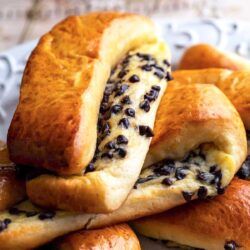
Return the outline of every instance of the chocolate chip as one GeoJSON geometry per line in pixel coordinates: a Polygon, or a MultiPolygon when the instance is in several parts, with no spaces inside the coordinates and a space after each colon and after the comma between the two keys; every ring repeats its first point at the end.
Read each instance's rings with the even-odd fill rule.
{"type": "Polygon", "coordinates": [[[129,86],[125,84],[121,84],[123,85],[120,85],[117,89],[115,96],[116,98],[116,96],[120,96],[124,94],[127,89],[129,88],[129,86]]]}
{"type": "Polygon", "coordinates": [[[131,108],[127,108],[125,111],[125,113],[126,115],[131,117],[135,117],[135,110],[131,108]]]}
{"type": "Polygon", "coordinates": [[[145,112],[149,112],[150,110],[150,102],[146,99],[140,103],[139,106],[139,107],[145,111],[145,112]]]}
{"type": "Polygon", "coordinates": [[[139,79],[138,75],[135,74],[133,75],[129,78],[129,82],[134,83],[139,82],[140,81],[140,77],[139,79]]]}
{"type": "Polygon", "coordinates": [[[167,72],[166,75],[166,80],[170,81],[174,79],[170,73],[171,72],[167,72]]]}
{"type": "Polygon", "coordinates": [[[127,95],[123,97],[121,101],[122,104],[132,104],[132,101],[131,101],[129,96],[127,95]]]}
{"type": "Polygon", "coordinates": [[[157,71],[153,73],[155,74],[153,75],[157,76],[160,80],[164,78],[164,76],[163,72],[159,71],[157,71]]]}
{"type": "Polygon", "coordinates": [[[39,214],[38,218],[41,220],[51,219],[57,214],[53,211],[49,212],[43,212],[39,214]]]}
{"type": "Polygon", "coordinates": [[[162,181],[162,184],[169,186],[173,184],[173,179],[166,177],[168,178],[164,178],[162,181]]]}
{"type": "Polygon", "coordinates": [[[137,180],[134,186],[135,190],[137,188],[138,184],[141,184],[157,178],[160,176],[154,175],[148,175],[150,176],[140,178],[137,180]]]}
{"type": "Polygon", "coordinates": [[[116,104],[111,107],[111,112],[115,114],[119,113],[120,111],[121,113],[122,107],[120,104],[116,104]]]}
{"type": "Polygon", "coordinates": [[[146,135],[144,136],[148,137],[153,137],[154,135],[153,131],[152,130],[149,126],[139,125],[139,134],[142,136],[146,135]]]}
{"type": "Polygon", "coordinates": [[[209,174],[206,172],[198,171],[197,178],[197,179],[201,181],[206,181],[204,182],[208,181],[209,177],[209,174]]]}
{"type": "Polygon", "coordinates": [[[192,192],[184,191],[182,191],[182,194],[184,198],[187,202],[191,201],[193,194],[192,192]]]}
{"type": "Polygon", "coordinates": [[[22,213],[22,211],[15,207],[12,207],[8,210],[9,214],[14,215],[18,215],[22,213]]]}
{"type": "Polygon", "coordinates": [[[4,221],[0,221],[0,232],[6,229],[7,229],[8,225],[8,223],[7,225],[4,221]]]}
{"type": "Polygon", "coordinates": [[[111,127],[111,125],[107,122],[103,124],[102,129],[102,133],[104,137],[105,137],[111,133],[111,129],[110,131],[111,127]]]}
{"type": "Polygon", "coordinates": [[[169,175],[174,172],[175,168],[175,165],[169,164],[170,165],[166,164],[162,164],[164,165],[155,166],[157,167],[153,169],[153,172],[158,174],[161,175],[169,175]]]}
{"type": "Polygon", "coordinates": [[[118,76],[119,78],[123,78],[127,73],[127,71],[125,70],[123,70],[119,72],[118,76]]]}
{"type": "Polygon", "coordinates": [[[165,65],[169,67],[171,65],[168,60],[164,59],[163,62],[165,65]]]}
{"type": "Polygon", "coordinates": [[[136,53],[136,54],[138,57],[143,59],[144,60],[148,61],[152,59],[152,57],[150,55],[141,53],[136,53]]]}
{"type": "Polygon", "coordinates": [[[119,125],[127,129],[128,129],[130,124],[128,119],[127,118],[124,118],[120,119],[120,120],[118,124],[119,125]]]}
{"type": "Polygon", "coordinates": [[[221,195],[225,193],[225,188],[223,188],[219,186],[218,188],[217,186],[217,191],[218,195],[221,195]]]}
{"type": "Polygon", "coordinates": [[[210,167],[209,172],[213,174],[215,173],[217,169],[217,165],[214,165],[210,167]]]}
{"type": "Polygon", "coordinates": [[[127,153],[125,149],[121,148],[119,148],[117,149],[118,155],[122,158],[124,158],[125,157],[127,153]]]}
{"type": "Polygon", "coordinates": [[[164,72],[164,69],[161,67],[155,64],[156,65],[153,65],[154,68],[162,72],[164,72]]]}
{"type": "Polygon", "coordinates": [[[123,144],[128,144],[128,139],[123,135],[119,135],[116,140],[117,140],[117,143],[118,145],[123,144]]]}
{"type": "Polygon", "coordinates": [[[180,167],[176,169],[175,176],[177,180],[181,180],[185,178],[187,174],[186,173],[182,167],[180,167]]]}
{"type": "Polygon", "coordinates": [[[152,69],[152,67],[150,65],[146,64],[142,66],[141,69],[145,71],[151,71],[152,69]]]}
{"type": "Polygon", "coordinates": [[[153,85],[152,88],[154,90],[158,91],[158,93],[161,89],[161,87],[157,85],[153,85]]]}
{"type": "Polygon", "coordinates": [[[149,93],[147,93],[144,95],[144,99],[146,99],[150,101],[151,103],[151,101],[155,101],[157,98],[159,94],[158,91],[156,91],[152,89],[151,89],[149,93]]]}
{"type": "Polygon", "coordinates": [[[214,184],[219,185],[221,181],[222,177],[222,173],[221,170],[217,170],[213,173],[214,177],[214,178],[211,182],[211,184],[214,184]]]}
{"type": "Polygon", "coordinates": [[[39,213],[36,211],[28,211],[24,214],[26,214],[26,217],[32,217],[37,215],[39,213]]]}
{"type": "Polygon", "coordinates": [[[237,176],[242,179],[247,179],[250,175],[250,156],[248,156],[244,163],[242,165],[237,173],[237,176]]]}
{"type": "Polygon", "coordinates": [[[234,241],[232,240],[228,241],[227,240],[224,246],[224,249],[227,250],[235,250],[236,248],[240,248],[241,246],[234,241]]]}
{"type": "Polygon", "coordinates": [[[115,149],[116,148],[116,144],[112,141],[111,141],[107,143],[106,142],[105,148],[110,149],[115,149]]]}
{"type": "Polygon", "coordinates": [[[85,173],[92,172],[96,169],[95,168],[94,163],[91,163],[86,167],[85,172],[85,173]]]}
{"type": "Polygon", "coordinates": [[[101,156],[101,158],[107,158],[112,159],[113,157],[113,153],[110,151],[106,152],[104,152],[101,156]]]}
{"type": "Polygon", "coordinates": [[[206,199],[208,192],[207,188],[204,186],[200,186],[198,190],[198,191],[197,195],[199,199],[206,199]]]}
{"type": "Polygon", "coordinates": [[[103,114],[109,110],[109,104],[105,102],[103,102],[100,107],[100,113],[103,114]]]}

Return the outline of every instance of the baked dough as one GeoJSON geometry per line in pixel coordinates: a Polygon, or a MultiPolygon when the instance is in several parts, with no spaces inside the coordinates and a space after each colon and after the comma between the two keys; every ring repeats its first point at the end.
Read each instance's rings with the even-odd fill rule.
{"type": "Polygon", "coordinates": [[[250,130],[250,73],[247,71],[240,71],[234,72],[229,70],[219,69],[205,69],[201,70],[187,70],[175,71],[173,74],[174,79],[182,84],[197,83],[213,84],[220,88],[224,93],[230,100],[234,105],[240,114],[244,124],[246,128],[250,130]]]}
{"type": "Polygon", "coordinates": [[[0,211],[7,209],[17,203],[26,198],[25,184],[20,172],[18,170],[16,166],[9,160],[8,153],[6,146],[3,142],[0,141],[0,211]]]}
{"type": "Polygon", "coordinates": [[[207,44],[197,44],[187,49],[181,59],[179,64],[178,69],[194,69],[217,68],[223,68],[233,70],[250,70],[250,61],[242,57],[241,57],[234,53],[222,51],[211,45],[207,44]]]}
{"type": "MultiPolygon", "coordinates": [[[[215,198],[209,201],[196,201],[176,208],[161,214],[139,219],[133,223],[134,228],[143,235],[156,239],[173,241],[186,246],[210,250],[238,249],[249,250],[250,242],[250,186],[250,182],[238,179],[234,179],[226,191],[224,195],[215,198]]],[[[182,248],[186,250],[191,248],[182,248]]]]}
{"type": "Polygon", "coordinates": [[[130,227],[126,224],[119,224],[114,226],[106,227],[101,229],[91,230],[84,230],[73,233],[58,239],[55,243],[50,244],[49,246],[53,247],[54,250],[87,250],[91,249],[112,250],[140,250],[140,244],[136,236],[130,227]]]}
{"type": "MultiPolygon", "coordinates": [[[[7,211],[0,213],[0,220],[11,219],[9,226],[0,232],[0,245],[4,246],[3,250],[15,249],[16,245],[28,248],[39,246],[57,237],[76,230],[97,228],[135,219],[148,215],[159,213],[196,198],[204,199],[208,196],[216,195],[222,192],[224,187],[228,185],[246,156],[246,139],[243,125],[238,114],[232,105],[220,90],[212,85],[197,84],[184,86],[178,86],[178,84],[170,84],[162,99],[162,102],[158,111],[156,123],[167,125],[176,120],[176,127],[155,125],[155,139],[158,133],[162,133],[161,140],[156,140],[152,146],[152,150],[158,144],[165,142],[164,148],[171,140],[171,136],[175,132],[176,142],[176,147],[187,144],[184,151],[180,149],[180,154],[173,155],[174,159],[165,160],[166,166],[159,171],[160,164],[144,168],[135,186],[122,206],[117,210],[107,214],[85,214],[59,211],[51,213],[45,213],[27,202],[17,205],[14,211],[23,211],[14,215],[7,211]],[[197,179],[196,171],[198,167],[207,171],[203,175],[211,177],[207,170],[212,168],[217,185],[209,184],[204,180],[197,179]],[[171,175],[173,182],[171,186],[162,179],[168,178],[168,166],[172,168],[178,179],[171,175]],[[158,169],[153,178],[144,179],[146,174],[158,169]],[[191,143],[185,140],[191,137],[196,143],[191,143]],[[183,163],[189,166],[189,169],[181,169],[183,163]],[[33,216],[27,217],[27,212],[36,212],[33,216]],[[193,194],[189,200],[186,192],[193,194]],[[179,136],[188,134],[190,130],[190,137],[179,136]],[[181,115],[179,111],[185,109],[185,113],[181,115]],[[200,133],[205,137],[200,141],[200,133]],[[204,187],[208,189],[204,196],[204,187]],[[183,156],[186,162],[181,162],[183,156]],[[203,128],[207,133],[203,134],[203,128]]],[[[38,190],[42,184],[36,181],[38,190]]]]}
{"type": "Polygon", "coordinates": [[[152,22],[144,17],[136,15],[109,13],[97,13],[79,17],[72,17],[59,24],[49,33],[42,38],[30,59],[24,75],[21,91],[21,99],[9,131],[8,140],[12,159],[16,162],[37,167],[42,167],[56,171],[58,175],[51,174],[43,175],[29,182],[28,187],[28,195],[35,204],[52,208],[74,211],[96,213],[113,211],[121,206],[138,177],[150,145],[156,112],[169,78],[169,51],[166,45],[155,38],[152,22]],[[41,67],[39,57],[55,61],[56,66],[41,67]],[[150,109],[143,109],[145,101],[150,109]],[[58,150],[65,153],[59,157],[58,150]],[[38,84],[39,76],[44,77],[38,84]],[[110,77],[108,77],[111,67],[113,67],[110,77]],[[84,170],[85,162],[89,164],[84,170]],[[96,152],[93,158],[92,149],[96,152]],[[48,92],[51,87],[55,89],[48,92]],[[61,70],[65,73],[60,75],[61,70]],[[40,92],[35,96],[36,91],[40,92]],[[74,174],[69,176],[64,174],[74,174]]]}
{"type": "Polygon", "coordinates": [[[133,14],[110,12],[97,12],[79,16],[72,16],[59,23],[48,33],[43,36],[29,58],[23,77],[21,87],[20,100],[9,129],[8,136],[8,146],[11,159],[14,163],[46,168],[65,175],[78,174],[85,169],[94,156],[96,146],[98,113],[105,86],[111,70],[127,52],[143,44],[155,42],[154,26],[150,20],[145,17],[133,14]]]}

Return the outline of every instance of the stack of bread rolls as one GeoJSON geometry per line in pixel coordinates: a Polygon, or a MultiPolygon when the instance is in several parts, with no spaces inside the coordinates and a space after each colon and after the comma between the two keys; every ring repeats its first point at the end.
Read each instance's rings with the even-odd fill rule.
{"type": "Polygon", "coordinates": [[[250,187],[247,181],[250,174],[247,140],[246,130],[250,129],[250,102],[248,62],[205,45],[187,52],[180,63],[181,71],[171,72],[171,56],[167,45],[156,36],[153,23],[147,18],[136,14],[109,12],[98,12],[67,18],[42,37],[28,60],[22,79],[19,102],[8,132],[7,147],[3,144],[0,148],[0,249],[6,250],[43,249],[79,250],[88,249],[140,249],[139,241],[127,222],[131,222],[134,228],[143,235],[164,241],[166,246],[209,249],[250,249],[250,187]],[[228,65],[235,71],[221,69],[228,65]],[[208,53],[203,58],[197,53],[208,53]],[[235,175],[245,179],[240,181],[235,175]],[[218,69],[205,69],[212,66],[218,69]]]}

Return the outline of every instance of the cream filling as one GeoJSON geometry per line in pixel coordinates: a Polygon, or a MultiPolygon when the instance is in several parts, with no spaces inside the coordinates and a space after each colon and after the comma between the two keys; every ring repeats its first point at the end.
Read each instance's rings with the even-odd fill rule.
{"type": "Polygon", "coordinates": [[[137,188],[141,188],[150,185],[162,185],[168,188],[168,186],[175,186],[180,190],[186,192],[193,192],[198,190],[193,190],[194,184],[196,183],[200,186],[205,187],[207,192],[206,196],[213,196],[219,193],[223,192],[223,188],[230,182],[234,175],[235,169],[235,162],[232,156],[219,150],[212,144],[204,144],[189,154],[186,158],[181,161],[175,160],[165,160],[146,168],[142,171],[138,180],[135,186],[137,188]]]}

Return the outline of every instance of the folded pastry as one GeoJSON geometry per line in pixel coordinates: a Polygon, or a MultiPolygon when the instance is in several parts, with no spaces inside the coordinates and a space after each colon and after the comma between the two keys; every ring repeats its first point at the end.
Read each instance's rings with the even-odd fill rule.
{"type": "Polygon", "coordinates": [[[209,201],[195,201],[176,208],[161,214],[139,219],[133,223],[134,228],[141,234],[155,239],[164,240],[167,247],[168,246],[173,246],[173,242],[178,243],[174,246],[178,246],[182,245],[182,249],[230,250],[242,249],[243,250],[248,250],[250,245],[250,182],[238,179],[234,179],[226,191],[224,195],[215,198],[209,201]]]}
{"type": "Polygon", "coordinates": [[[124,201],[135,182],[140,172],[153,135],[153,127],[157,108],[169,78],[169,52],[167,46],[155,37],[153,24],[145,17],[129,14],[103,12],[71,17],[55,26],[49,33],[43,36],[29,59],[22,81],[20,101],[12,121],[8,135],[8,143],[11,159],[16,163],[54,170],[58,175],[43,175],[30,183],[28,193],[32,200],[39,205],[74,211],[89,212],[107,212],[117,209],[124,201]]]}
{"type": "Polygon", "coordinates": [[[140,250],[140,244],[136,236],[130,227],[126,224],[120,224],[100,229],[92,230],[84,230],[73,233],[58,239],[55,243],[50,244],[48,247],[52,246],[52,249],[57,250],[87,250],[91,249],[116,250],[140,250]]]}
{"type": "Polygon", "coordinates": [[[20,201],[26,198],[25,184],[24,179],[21,172],[20,171],[17,166],[16,166],[9,160],[8,153],[6,146],[3,142],[0,141],[0,211],[3,210],[7,209],[15,204],[20,201]]]}
{"type": "MultiPolygon", "coordinates": [[[[153,161],[158,162],[144,167],[135,185],[124,204],[117,210],[107,214],[86,214],[48,210],[42,210],[32,205],[28,201],[18,205],[8,211],[0,213],[1,223],[7,220],[7,224],[0,233],[0,245],[4,245],[3,250],[20,246],[30,248],[38,246],[64,234],[81,229],[96,228],[130,220],[144,216],[158,213],[182,204],[196,198],[203,199],[222,193],[237,171],[246,156],[246,140],[245,131],[241,120],[236,110],[220,90],[212,85],[195,84],[185,86],[171,83],[164,95],[157,113],[156,123],[154,132],[155,134],[148,158],[148,163],[153,161]],[[14,234],[16,238],[14,242],[12,239],[14,234]]],[[[41,176],[28,182],[27,189],[36,189],[39,193],[42,187],[41,176]]]]}
{"type": "Polygon", "coordinates": [[[233,70],[250,70],[250,61],[231,52],[226,52],[218,49],[214,46],[207,44],[197,44],[187,49],[182,57],[178,67],[180,69],[194,69],[217,68],[223,68],[233,70]]]}

